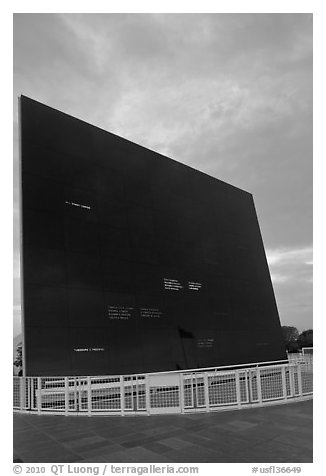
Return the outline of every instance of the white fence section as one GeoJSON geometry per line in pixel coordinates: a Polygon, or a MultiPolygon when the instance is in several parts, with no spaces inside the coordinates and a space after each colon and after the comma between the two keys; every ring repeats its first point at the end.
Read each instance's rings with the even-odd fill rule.
{"type": "Polygon", "coordinates": [[[293,353],[287,353],[287,355],[289,362],[313,362],[313,355],[312,348],[302,348],[302,350],[301,352],[293,353]]]}
{"type": "Polygon", "coordinates": [[[122,376],[72,377],[13,377],[13,407],[15,411],[72,415],[76,414],[89,415],[116,415],[189,413],[202,411],[206,412],[254,406],[258,406],[312,398],[313,390],[313,369],[312,358],[297,360],[291,360],[285,363],[276,363],[272,365],[261,365],[236,368],[230,370],[221,368],[201,370],[122,376]]]}

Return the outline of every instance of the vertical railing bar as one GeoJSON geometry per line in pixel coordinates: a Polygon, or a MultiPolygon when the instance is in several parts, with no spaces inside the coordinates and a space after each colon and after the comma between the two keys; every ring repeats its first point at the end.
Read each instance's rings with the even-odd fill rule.
{"type": "Polygon", "coordinates": [[[80,382],[79,377],[75,377],[74,380],[74,385],[75,403],[75,411],[78,413],[80,410],[80,382]]]}
{"type": "Polygon", "coordinates": [[[249,404],[251,404],[253,403],[252,386],[252,373],[251,369],[247,369],[246,372],[246,379],[247,385],[246,383],[248,399],[249,404]]]}
{"type": "Polygon", "coordinates": [[[30,410],[30,397],[29,399],[30,391],[30,379],[28,376],[25,381],[25,390],[24,399],[25,397],[24,404],[24,408],[30,410]]]}
{"type": "Polygon", "coordinates": [[[290,365],[288,365],[289,376],[290,392],[290,397],[294,397],[295,395],[294,378],[294,367],[290,365]]]}
{"type": "Polygon", "coordinates": [[[32,377],[28,380],[28,384],[27,401],[27,407],[30,411],[31,410],[33,409],[32,402],[32,390],[31,390],[33,386],[34,380],[34,378],[32,377]]]}
{"type": "Polygon", "coordinates": [[[246,399],[248,404],[251,404],[250,388],[249,373],[247,369],[245,372],[244,379],[245,377],[245,381],[246,399]]]}
{"type": "Polygon", "coordinates": [[[87,402],[88,416],[91,416],[92,412],[92,391],[91,378],[89,375],[87,378],[87,402]]]}
{"type": "Polygon", "coordinates": [[[302,382],[301,369],[301,365],[299,362],[297,365],[298,384],[298,390],[299,396],[303,397],[302,388],[302,382]]]}
{"type": "Polygon", "coordinates": [[[65,415],[68,415],[69,411],[69,377],[65,377],[64,379],[65,385],[65,415]]]}
{"type": "Polygon", "coordinates": [[[24,409],[25,395],[25,379],[29,377],[20,377],[20,409],[22,410],[24,409]]]}
{"type": "Polygon", "coordinates": [[[36,398],[36,402],[37,412],[40,413],[41,413],[42,407],[42,402],[41,383],[41,377],[37,377],[37,386],[35,390],[33,387],[33,392],[36,398]]]}
{"type": "Polygon", "coordinates": [[[257,395],[259,404],[262,404],[262,396],[261,381],[260,370],[258,367],[254,370],[256,370],[256,374],[257,390],[257,395]]]}
{"type": "Polygon", "coordinates": [[[124,379],[123,375],[120,375],[120,401],[121,415],[125,415],[125,407],[124,390],[124,379]]]}
{"type": "Polygon", "coordinates": [[[180,404],[180,408],[181,414],[184,414],[184,376],[181,372],[179,375],[179,388],[180,404]]]}
{"type": "Polygon", "coordinates": [[[204,388],[205,402],[206,412],[210,412],[209,392],[208,375],[206,371],[204,374],[204,388]]]}
{"type": "Polygon", "coordinates": [[[33,410],[33,401],[32,397],[33,395],[34,381],[37,380],[33,377],[32,376],[29,380],[28,393],[28,408],[29,410],[33,410]]]}
{"type": "Polygon", "coordinates": [[[79,383],[79,379],[78,377],[74,377],[74,407],[76,412],[78,412],[79,408],[78,407],[79,403],[78,399],[79,383]]]}
{"type": "Polygon", "coordinates": [[[145,397],[146,411],[147,415],[150,415],[151,413],[150,400],[150,376],[146,374],[145,375],[145,397]]]}
{"type": "Polygon", "coordinates": [[[240,410],[241,406],[241,396],[240,379],[240,374],[239,370],[235,370],[235,374],[236,390],[237,402],[237,406],[240,410]]]}
{"type": "Polygon", "coordinates": [[[286,375],[285,368],[284,365],[281,369],[282,382],[283,398],[283,399],[287,399],[288,398],[287,394],[286,379],[286,375]]]}
{"type": "Polygon", "coordinates": [[[197,395],[197,378],[195,373],[193,372],[191,375],[191,390],[192,402],[192,406],[193,408],[197,408],[198,404],[196,403],[198,402],[197,395]]]}
{"type": "Polygon", "coordinates": [[[131,394],[132,392],[132,411],[135,412],[139,411],[139,389],[138,378],[137,376],[135,381],[133,376],[131,387],[132,387],[131,394]]]}

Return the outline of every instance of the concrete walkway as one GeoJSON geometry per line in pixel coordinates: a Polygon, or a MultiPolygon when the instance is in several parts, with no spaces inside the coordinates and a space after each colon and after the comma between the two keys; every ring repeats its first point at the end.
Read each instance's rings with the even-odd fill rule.
{"type": "Polygon", "coordinates": [[[48,463],[89,462],[146,463],[230,463],[307,463],[312,462],[313,439],[312,432],[312,414],[313,402],[307,401],[260,408],[246,409],[223,412],[182,415],[119,417],[74,417],[28,414],[14,414],[14,462],[48,463]]]}

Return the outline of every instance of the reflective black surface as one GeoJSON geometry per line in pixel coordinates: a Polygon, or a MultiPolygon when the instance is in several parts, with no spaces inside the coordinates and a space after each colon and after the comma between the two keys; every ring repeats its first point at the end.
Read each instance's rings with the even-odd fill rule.
{"type": "Polygon", "coordinates": [[[26,375],[92,375],[147,372],[285,359],[277,310],[253,201],[250,194],[165,157],[22,96],[20,100],[21,112],[24,318],[26,375]]]}

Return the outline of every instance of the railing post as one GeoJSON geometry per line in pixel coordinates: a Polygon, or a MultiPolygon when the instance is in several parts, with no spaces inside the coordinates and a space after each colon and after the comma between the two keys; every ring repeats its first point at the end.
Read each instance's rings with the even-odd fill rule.
{"type": "Polygon", "coordinates": [[[65,387],[65,415],[68,415],[69,411],[69,377],[64,377],[65,387]]]}
{"type": "Polygon", "coordinates": [[[301,369],[301,365],[299,362],[297,365],[298,384],[298,396],[303,396],[302,389],[302,380],[301,369]]]}
{"type": "Polygon", "coordinates": [[[184,384],[183,386],[184,381],[184,377],[182,373],[180,373],[179,376],[179,388],[180,402],[180,406],[181,414],[184,414],[184,384]]]}
{"type": "Polygon", "coordinates": [[[92,412],[92,391],[91,382],[91,378],[89,375],[87,378],[87,400],[88,406],[87,404],[88,412],[88,416],[91,416],[92,412]]]}
{"type": "Polygon", "coordinates": [[[150,415],[151,413],[150,400],[150,380],[149,382],[150,376],[147,374],[145,374],[145,393],[146,411],[147,415],[150,415]]]}
{"type": "Polygon", "coordinates": [[[41,377],[37,377],[37,387],[35,390],[33,387],[33,397],[35,393],[36,398],[36,402],[37,412],[40,413],[41,413],[42,407],[42,394],[41,387],[42,389],[41,382],[41,377]]]}
{"type": "Polygon", "coordinates": [[[247,394],[248,400],[248,402],[251,406],[252,402],[252,392],[251,375],[251,370],[247,369],[245,369],[245,377],[247,394]]]}
{"type": "Polygon", "coordinates": [[[20,377],[20,410],[24,410],[25,394],[25,385],[26,385],[25,381],[26,377],[20,377]]]}
{"type": "Polygon", "coordinates": [[[206,371],[204,374],[204,392],[205,396],[206,412],[209,412],[210,410],[209,394],[209,390],[208,375],[206,371]]]}
{"type": "Polygon", "coordinates": [[[283,398],[286,399],[288,398],[287,393],[286,381],[286,377],[285,366],[282,366],[281,369],[282,382],[283,398]]]}
{"type": "Polygon", "coordinates": [[[240,408],[241,408],[241,394],[240,383],[240,379],[239,370],[235,370],[235,377],[236,389],[237,403],[237,407],[240,408]]]}
{"type": "Polygon", "coordinates": [[[302,384],[302,380],[301,369],[301,365],[299,362],[297,365],[298,373],[297,371],[298,377],[298,390],[299,396],[303,397],[302,384]]]}
{"type": "Polygon", "coordinates": [[[290,397],[294,397],[295,395],[294,378],[294,369],[293,365],[288,364],[289,375],[290,391],[290,397]]]}
{"type": "Polygon", "coordinates": [[[28,410],[31,410],[31,384],[33,380],[33,377],[29,377],[31,378],[27,378],[25,386],[26,384],[27,386],[27,395],[25,391],[25,405],[28,410]]]}
{"type": "Polygon", "coordinates": [[[262,396],[261,383],[260,368],[257,367],[256,369],[256,373],[257,389],[257,393],[258,401],[261,406],[262,402],[262,396]]]}
{"type": "Polygon", "coordinates": [[[124,415],[125,413],[125,407],[124,390],[124,380],[122,375],[120,375],[120,401],[121,411],[121,415],[124,415]]]}

